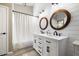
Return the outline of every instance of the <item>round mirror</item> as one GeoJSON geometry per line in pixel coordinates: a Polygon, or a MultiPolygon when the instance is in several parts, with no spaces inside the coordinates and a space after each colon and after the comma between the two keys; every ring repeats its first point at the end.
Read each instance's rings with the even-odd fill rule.
{"type": "Polygon", "coordinates": [[[40,19],[39,26],[42,30],[45,30],[46,29],[48,25],[48,21],[46,17],[43,17],[40,19]]]}
{"type": "Polygon", "coordinates": [[[58,30],[65,28],[69,23],[71,18],[71,15],[67,10],[61,9],[57,11],[51,16],[50,21],[50,25],[53,29],[58,30]]]}

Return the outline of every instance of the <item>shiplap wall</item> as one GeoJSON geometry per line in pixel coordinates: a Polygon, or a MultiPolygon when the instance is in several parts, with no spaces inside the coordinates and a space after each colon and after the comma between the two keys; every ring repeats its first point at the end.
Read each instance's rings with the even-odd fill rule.
{"type": "MultiPolygon", "coordinates": [[[[44,16],[48,18],[49,21],[52,14],[53,13],[55,13],[53,12],[59,9],[64,9],[68,10],[71,14],[71,21],[69,25],[65,28],[61,30],[57,31],[60,33],[62,33],[62,35],[65,35],[69,37],[68,45],[67,50],[67,55],[73,55],[73,47],[72,42],[76,40],[79,40],[79,4],[77,3],[73,3],[69,4],[61,4],[52,6],[52,5],[46,8],[44,12],[41,14],[40,15],[39,19],[44,16]]],[[[36,29],[34,29],[35,34],[36,33],[40,33],[39,23],[38,19],[34,22],[36,29]],[[35,22],[36,22],[36,23],[35,24],[35,22]]],[[[50,23],[45,31],[44,29],[45,33],[47,30],[50,30],[51,34],[52,32],[52,35],[55,30],[50,27],[50,23]]],[[[36,11],[37,11],[37,10],[36,9],[36,11]]]]}

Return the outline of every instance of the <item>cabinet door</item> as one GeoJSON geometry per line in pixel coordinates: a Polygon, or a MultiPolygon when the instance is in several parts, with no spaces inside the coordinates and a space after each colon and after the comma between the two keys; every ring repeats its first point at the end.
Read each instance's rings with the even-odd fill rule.
{"type": "Polygon", "coordinates": [[[45,38],[44,43],[43,47],[44,45],[43,50],[43,55],[46,56],[52,56],[57,55],[57,51],[55,50],[57,50],[56,46],[56,42],[51,40],[52,39],[49,39],[45,38]]]}
{"type": "Polygon", "coordinates": [[[37,35],[38,36],[34,36],[33,46],[36,51],[41,55],[42,55],[42,40],[43,38],[37,35]]]}

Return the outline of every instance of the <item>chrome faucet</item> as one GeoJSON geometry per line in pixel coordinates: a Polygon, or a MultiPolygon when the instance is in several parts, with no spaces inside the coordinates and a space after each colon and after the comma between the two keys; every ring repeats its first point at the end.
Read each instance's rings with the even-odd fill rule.
{"type": "Polygon", "coordinates": [[[56,31],[54,31],[53,35],[60,36],[61,36],[61,33],[59,33],[56,31]]]}
{"type": "Polygon", "coordinates": [[[56,31],[54,31],[53,35],[54,35],[58,36],[58,32],[56,31]]]}

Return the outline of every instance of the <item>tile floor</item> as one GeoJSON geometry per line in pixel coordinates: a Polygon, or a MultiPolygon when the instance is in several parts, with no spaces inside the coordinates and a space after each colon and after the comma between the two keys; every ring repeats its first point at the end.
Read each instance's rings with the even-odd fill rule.
{"type": "Polygon", "coordinates": [[[25,48],[14,51],[13,54],[6,55],[9,56],[41,56],[31,47],[27,48],[25,48]]]}

